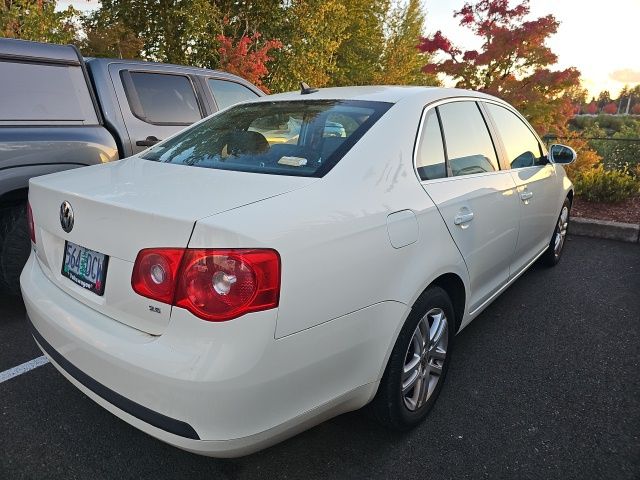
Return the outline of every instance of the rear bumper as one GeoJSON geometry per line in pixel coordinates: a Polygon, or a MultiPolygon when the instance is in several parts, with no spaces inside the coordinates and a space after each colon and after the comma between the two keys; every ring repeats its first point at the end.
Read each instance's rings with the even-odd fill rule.
{"type": "Polygon", "coordinates": [[[32,334],[37,344],[50,360],[54,361],[57,368],[72,378],[86,389],[128,414],[164,431],[189,439],[200,440],[200,438],[192,426],[179,420],[174,419],[152,410],[129,399],[110,389],[89,376],[66,359],[49,344],[35,328],[27,315],[27,319],[30,324],[32,334]]]}
{"type": "Polygon", "coordinates": [[[62,374],[94,401],[132,425],[165,442],[196,453],[225,457],[244,455],[268,446],[335,415],[361,407],[373,397],[395,335],[406,314],[407,306],[396,302],[383,302],[278,340],[274,339],[276,311],[257,312],[233,321],[218,323],[205,322],[178,308],[172,309],[171,322],[162,336],[152,336],[120,323],[88,307],[60,289],[45,276],[33,253],[21,275],[21,285],[28,316],[34,329],[34,337],[43,351],[62,374]]]}

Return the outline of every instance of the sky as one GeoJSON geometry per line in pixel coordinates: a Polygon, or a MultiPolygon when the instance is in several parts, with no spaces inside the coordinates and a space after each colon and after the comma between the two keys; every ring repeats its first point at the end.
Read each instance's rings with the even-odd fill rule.
{"type": "MultiPolygon", "coordinates": [[[[609,90],[612,96],[616,96],[625,84],[633,86],[640,83],[640,56],[637,52],[638,38],[636,29],[640,18],[640,0],[608,0],[604,2],[592,0],[530,0],[531,18],[537,18],[552,13],[560,23],[557,33],[548,40],[547,44],[558,57],[557,68],[562,69],[572,66],[578,68],[582,75],[583,86],[588,89],[590,95],[596,95],[603,90],[609,90]]],[[[452,12],[464,6],[465,0],[423,0],[426,10],[426,29],[429,34],[440,30],[456,45],[464,49],[477,48],[479,44],[475,36],[467,29],[459,26],[458,20],[453,18],[452,12]]],[[[512,0],[512,6],[517,3],[512,0]]]]}
{"type": "MultiPolygon", "coordinates": [[[[552,13],[561,23],[557,33],[548,40],[548,45],[558,57],[557,68],[576,67],[582,74],[583,86],[588,89],[590,95],[594,96],[603,90],[609,90],[612,96],[616,96],[625,84],[632,86],[640,83],[640,55],[635,47],[639,44],[636,28],[640,28],[640,0],[608,0],[604,2],[593,0],[530,0],[532,19],[552,13]]],[[[479,47],[478,39],[467,29],[459,26],[458,21],[453,18],[453,11],[461,9],[466,0],[422,0],[426,13],[426,33],[431,34],[440,29],[456,46],[464,50],[479,47]]],[[[63,8],[70,4],[81,10],[95,9],[99,3],[95,0],[64,0],[58,2],[58,8],[63,8]]],[[[512,0],[512,6],[518,0],[512,0]]]]}

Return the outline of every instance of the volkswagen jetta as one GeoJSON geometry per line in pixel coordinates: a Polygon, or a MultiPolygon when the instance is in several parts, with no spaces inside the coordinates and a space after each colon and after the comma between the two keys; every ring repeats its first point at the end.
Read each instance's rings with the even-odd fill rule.
{"type": "Polygon", "coordinates": [[[549,152],[523,117],[508,104],[491,96],[464,90],[414,87],[356,87],[286,93],[239,104],[207,118],[142,153],[121,161],[31,179],[29,201],[32,253],[21,277],[22,291],[35,340],[57,369],[90,398],[130,424],[164,441],[189,451],[216,456],[238,456],[263,448],[333,416],[367,405],[383,425],[407,430],[422,421],[437,398],[446,375],[455,335],[538,259],[551,266],[560,261],[574,190],[561,165],[576,158],[571,148],[554,144],[549,152]]]}

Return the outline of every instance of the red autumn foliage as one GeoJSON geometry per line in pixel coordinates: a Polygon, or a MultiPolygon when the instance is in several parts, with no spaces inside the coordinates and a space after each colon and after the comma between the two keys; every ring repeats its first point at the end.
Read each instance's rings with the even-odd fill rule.
{"type": "Polygon", "coordinates": [[[270,51],[279,49],[283,46],[281,42],[277,40],[268,40],[258,47],[258,42],[261,36],[258,32],[250,36],[244,35],[234,43],[234,39],[221,34],[216,38],[220,43],[218,50],[220,57],[219,65],[221,69],[244,78],[260,88],[266,93],[270,93],[262,80],[268,73],[266,63],[274,59],[268,55],[270,51]]]}
{"type": "Polygon", "coordinates": [[[616,114],[617,112],[617,106],[615,102],[611,102],[607,104],[602,108],[602,112],[608,114],[616,114]]]}
{"type": "Polygon", "coordinates": [[[584,106],[584,113],[594,115],[597,113],[598,109],[597,103],[593,100],[592,102],[584,106]]]}
{"type": "Polygon", "coordinates": [[[636,115],[640,115],[640,103],[636,103],[631,109],[631,113],[636,115]]]}
{"type": "Polygon", "coordinates": [[[457,87],[482,91],[505,99],[522,111],[537,128],[546,131],[562,129],[573,113],[572,101],[562,95],[566,90],[579,84],[579,72],[574,68],[557,71],[548,68],[557,62],[557,57],[545,44],[547,38],[556,32],[559,24],[552,14],[532,20],[524,20],[530,11],[529,0],[525,0],[511,8],[509,0],[480,0],[475,3],[467,3],[453,16],[459,19],[460,25],[471,29],[483,42],[480,50],[463,51],[456,47],[439,31],[430,37],[422,38],[418,47],[421,51],[432,54],[430,63],[422,69],[427,73],[443,73],[454,79],[457,87]]]}

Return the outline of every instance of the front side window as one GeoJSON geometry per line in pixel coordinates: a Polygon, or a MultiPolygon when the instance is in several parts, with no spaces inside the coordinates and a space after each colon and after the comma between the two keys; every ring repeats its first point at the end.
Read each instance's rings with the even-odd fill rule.
{"type": "Polygon", "coordinates": [[[299,100],[301,101],[265,102],[237,105],[217,114],[197,125],[182,132],[176,136],[151,148],[142,158],[156,161],[208,168],[272,174],[321,177],[331,169],[380,117],[390,108],[391,104],[383,102],[336,100],[299,100]]]}
{"type": "Polygon", "coordinates": [[[126,94],[132,112],[135,116],[148,123],[174,125],[188,125],[202,118],[194,90],[189,77],[179,75],[144,72],[122,72],[122,76],[126,94]]]}
{"type": "Polygon", "coordinates": [[[446,177],[445,156],[439,122],[437,115],[436,110],[432,108],[426,115],[423,126],[422,134],[419,143],[416,160],[416,167],[421,180],[429,180],[439,178],[446,177]]]}
{"type": "Polygon", "coordinates": [[[209,78],[208,83],[219,109],[223,109],[242,101],[256,99],[258,95],[246,87],[240,84],[234,82],[209,78]]]}
{"type": "Polygon", "coordinates": [[[495,171],[499,169],[495,149],[487,127],[477,104],[471,101],[451,102],[437,107],[440,113],[447,152],[448,163],[452,176],[457,176],[495,171]]]}
{"type": "Polygon", "coordinates": [[[542,165],[546,163],[541,151],[538,141],[529,128],[514,113],[503,107],[495,104],[486,103],[485,105],[494,121],[502,139],[505,149],[508,161],[512,168],[521,168],[542,165]]]}
{"type": "Polygon", "coordinates": [[[28,122],[32,121],[65,122],[81,122],[87,124],[98,124],[95,110],[83,72],[80,66],[10,62],[0,61],[0,121],[13,121],[28,122]]]}

